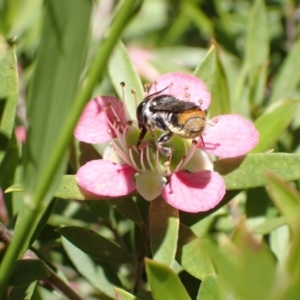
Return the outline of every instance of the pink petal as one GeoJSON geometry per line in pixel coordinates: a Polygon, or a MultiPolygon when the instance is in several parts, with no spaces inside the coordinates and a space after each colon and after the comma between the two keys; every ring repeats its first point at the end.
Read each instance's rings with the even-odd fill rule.
{"type": "Polygon", "coordinates": [[[131,166],[125,165],[115,164],[109,161],[101,160],[94,160],[87,163],[80,168],[79,169],[76,175],[76,178],[79,186],[86,190],[98,195],[104,196],[115,197],[123,196],[127,195],[135,190],[135,186],[134,175],[136,172],[131,166]]]}
{"type": "Polygon", "coordinates": [[[101,96],[96,98],[95,98],[88,102],[79,120],[74,132],[75,137],[79,140],[84,142],[93,144],[102,143],[108,141],[112,138],[116,137],[112,129],[110,135],[108,131],[112,128],[109,125],[107,118],[112,122],[116,117],[111,108],[108,108],[107,112],[103,109],[111,106],[116,113],[122,124],[125,125],[126,121],[123,102],[114,97],[108,96],[101,96]]]}
{"type": "Polygon", "coordinates": [[[189,173],[184,171],[180,171],[174,174],[170,178],[169,183],[162,191],[162,195],[166,202],[170,204],[170,205],[183,211],[195,213],[202,211],[206,211],[215,207],[222,199],[225,193],[225,184],[223,178],[216,172],[206,170],[195,173],[189,173]]]}
{"type": "Polygon", "coordinates": [[[205,131],[203,135],[203,139],[205,144],[205,149],[210,153],[215,155],[219,157],[234,157],[246,154],[248,152],[255,147],[259,140],[259,133],[251,122],[238,115],[230,114],[232,115],[221,115],[216,117],[209,122],[213,125],[207,124],[205,131]],[[216,121],[217,118],[217,123],[214,124],[214,120],[216,121]]]}
{"type": "Polygon", "coordinates": [[[211,97],[210,93],[206,89],[205,84],[198,78],[192,75],[176,72],[174,73],[168,73],[163,75],[156,79],[157,84],[153,85],[152,86],[149,92],[149,94],[162,90],[171,84],[173,85],[170,88],[163,92],[164,94],[168,94],[172,95],[178,99],[183,100],[194,102],[199,105],[199,101],[201,101],[201,106],[202,110],[206,110],[209,106],[211,97]],[[186,94],[189,94],[189,97],[186,97],[186,94]]]}

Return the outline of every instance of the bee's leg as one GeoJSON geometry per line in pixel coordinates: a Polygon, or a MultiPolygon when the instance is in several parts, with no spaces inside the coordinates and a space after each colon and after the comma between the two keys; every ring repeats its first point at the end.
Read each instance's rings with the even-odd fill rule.
{"type": "Polygon", "coordinates": [[[170,156],[172,151],[171,148],[167,147],[163,147],[162,145],[170,140],[170,139],[173,135],[172,131],[167,133],[163,133],[158,139],[156,143],[160,151],[164,156],[168,157],[170,156]]]}
{"type": "Polygon", "coordinates": [[[144,127],[142,127],[140,132],[137,144],[137,145],[138,150],[141,143],[147,132],[147,129],[144,127]]]}

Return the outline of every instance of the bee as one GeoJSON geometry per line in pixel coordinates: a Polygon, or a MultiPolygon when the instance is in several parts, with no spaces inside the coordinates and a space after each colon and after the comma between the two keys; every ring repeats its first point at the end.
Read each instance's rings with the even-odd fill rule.
{"type": "Polygon", "coordinates": [[[152,133],[156,129],[163,131],[156,143],[162,154],[168,157],[171,155],[171,149],[167,147],[162,146],[169,141],[174,134],[187,139],[192,139],[197,137],[201,138],[203,144],[202,134],[205,128],[206,115],[199,105],[191,102],[180,100],[169,94],[160,94],[169,87],[147,96],[138,106],[136,112],[139,127],[141,131],[138,138],[137,147],[140,145],[148,130],[152,133]]]}

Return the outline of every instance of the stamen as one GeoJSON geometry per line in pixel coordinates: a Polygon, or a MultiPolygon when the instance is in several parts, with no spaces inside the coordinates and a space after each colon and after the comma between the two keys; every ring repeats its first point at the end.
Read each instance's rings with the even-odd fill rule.
{"type": "Polygon", "coordinates": [[[190,99],[190,93],[185,93],[185,98],[188,102],[190,99]]]}
{"type": "Polygon", "coordinates": [[[170,161],[168,161],[164,163],[164,165],[166,168],[166,174],[167,176],[171,175],[172,171],[171,173],[170,166],[170,161]]]}
{"type": "Polygon", "coordinates": [[[121,82],[120,85],[121,85],[122,97],[122,101],[124,104],[125,98],[125,91],[124,93],[125,82],[121,82]]]}
{"type": "Polygon", "coordinates": [[[158,82],[156,81],[154,81],[153,84],[155,90],[155,94],[157,92],[157,88],[158,82]]]}
{"type": "Polygon", "coordinates": [[[111,104],[112,103],[108,103],[108,105],[107,110],[108,108],[111,109],[112,112],[114,117],[113,119],[119,122],[120,122],[120,120],[117,113],[116,112],[111,104]]]}
{"type": "Polygon", "coordinates": [[[132,164],[128,164],[130,165],[136,170],[139,172],[143,171],[137,166],[137,165],[133,157],[132,150],[132,146],[129,146],[129,155],[131,163],[132,164]]]}
{"type": "Polygon", "coordinates": [[[131,162],[128,158],[128,156],[123,152],[121,148],[119,148],[114,142],[113,144],[113,148],[120,158],[127,164],[133,167],[134,169],[134,167],[131,162]]]}
{"type": "Polygon", "coordinates": [[[216,125],[219,121],[219,119],[217,118],[215,118],[211,121],[206,121],[206,123],[207,125],[212,126],[216,125]]]}
{"type": "Polygon", "coordinates": [[[172,158],[172,150],[169,157],[168,156],[168,161],[164,164],[166,168],[166,171],[167,175],[171,175],[172,171],[171,173],[170,167],[172,158]]]}
{"type": "Polygon", "coordinates": [[[146,170],[143,158],[144,154],[144,148],[145,150],[144,146],[141,150],[140,157],[140,163],[143,171],[144,170],[145,171],[146,170]]]}
{"type": "Polygon", "coordinates": [[[149,94],[149,93],[151,86],[149,83],[145,83],[147,84],[144,84],[144,88],[145,96],[146,98],[149,94]]]}
{"type": "Polygon", "coordinates": [[[161,167],[159,159],[160,150],[160,146],[157,146],[156,149],[156,165],[159,173],[162,174],[163,172],[161,168],[161,167]]]}
{"type": "Polygon", "coordinates": [[[169,88],[169,92],[171,95],[171,88],[173,85],[172,81],[171,83],[170,81],[169,88]]]}
{"type": "Polygon", "coordinates": [[[129,120],[129,118],[125,103],[125,82],[121,82],[120,84],[121,86],[122,96],[122,100],[124,108],[125,116],[126,120],[129,120]]]}
{"type": "Polygon", "coordinates": [[[177,172],[181,169],[182,169],[182,165],[185,161],[186,160],[186,156],[183,156],[181,159],[181,160],[178,164],[173,172],[173,174],[177,172]]]}
{"type": "Polygon", "coordinates": [[[189,161],[193,156],[197,147],[199,139],[197,142],[197,140],[193,140],[191,145],[187,153],[185,161],[181,166],[182,170],[184,168],[189,161]]]}
{"type": "Polygon", "coordinates": [[[146,149],[147,161],[149,166],[152,172],[153,171],[154,173],[155,169],[151,161],[150,156],[149,150],[149,146],[147,146],[146,149]]]}

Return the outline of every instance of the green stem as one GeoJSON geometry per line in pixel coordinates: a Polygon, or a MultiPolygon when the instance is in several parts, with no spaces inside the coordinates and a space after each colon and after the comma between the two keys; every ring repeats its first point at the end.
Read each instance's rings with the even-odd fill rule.
{"type": "Polygon", "coordinates": [[[84,83],[75,100],[69,116],[65,124],[57,141],[57,146],[49,158],[49,163],[40,179],[33,196],[33,201],[34,205],[30,207],[28,206],[20,225],[18,231],[16,231],[12,242],[8,248],[0,267],[0,299],[2,299],[10,276],[13,270],[16,261],[20,256],[22,251],[27,249],[22,249],[27,239],[27,233],[31,231],[31,227],[34,226],[36,219],[41,208],[43,199],[47,193],[48,187],[65,152],[70,142],[74,128],[86,102],[91,96],[94,86],[103,78],[108,60],[113,49],[126,25],[133,14],[133,10],[140,1],[132,0],[125,0],[118,11],[110,28],[108,37],[103,40],[91,63],[89,71],[84,81],[84,83]]]}

